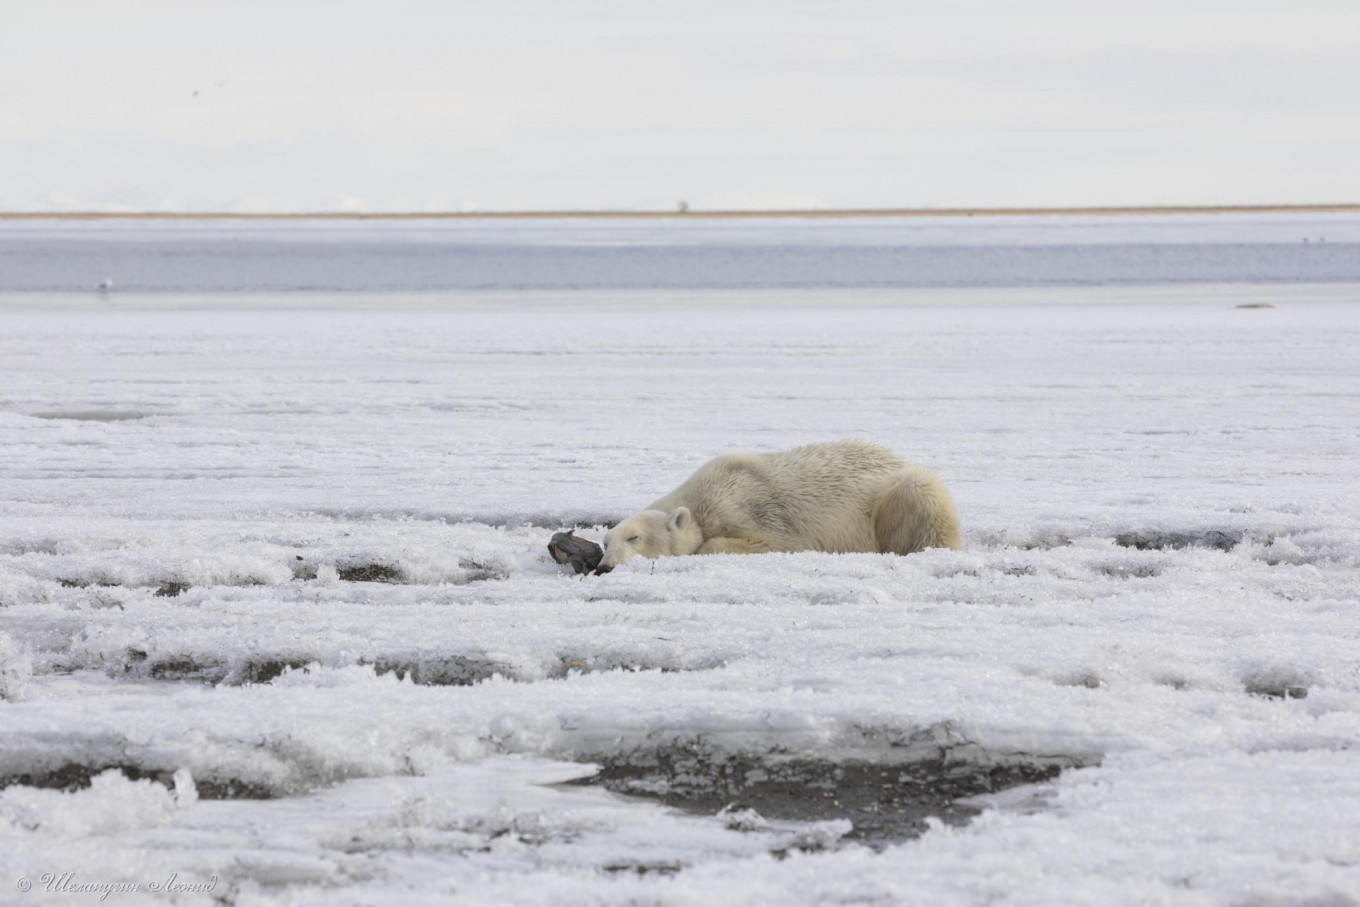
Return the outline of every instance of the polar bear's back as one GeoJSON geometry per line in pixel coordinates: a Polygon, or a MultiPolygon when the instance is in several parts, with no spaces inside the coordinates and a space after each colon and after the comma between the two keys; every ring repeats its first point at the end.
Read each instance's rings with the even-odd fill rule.
{"type": "Polygon", "coordinates": [[[758,455],[773,473],[784,478],[792,485],[804,490],[813,488],[822,483],[830,483],[834,486],[850,488],[864,482],[873,482],[909,466],[908,462],[882,446],[859,440],[841,441],[808,445],[790,450],[758,455]]]}
{"type": "Polygon", "coordinates": [[[650,508],[670,512],[681,506],[689,507],[706,538],[760,536],[769,539],[772,550],[879,551],[871,514],[883,488],[913,466],[884,447],[861,441],[841,441],[764,454],[735,453],[719,456],[701,467],[675,491],[652,504],[650,508]]]}

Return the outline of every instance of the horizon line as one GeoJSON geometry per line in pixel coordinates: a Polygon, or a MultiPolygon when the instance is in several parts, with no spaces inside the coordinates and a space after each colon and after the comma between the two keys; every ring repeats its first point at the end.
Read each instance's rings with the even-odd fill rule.
{"type": "Polygon", "coordinates": [[[997,216],[1119,216],[1260,213],[1360,213],[1360,203],[1309,204],[1183,205],[1115,206],[884,208],[657,210],[522,210],[518,211],[376,212],[326,211],[304,212],[195,212],[149,211],[127,212],[91,211],[42,212],[36,211],[0,211],[0,220],[375,220],[666,219],[853,218],[892,217],[907,218],[997,216]]]}

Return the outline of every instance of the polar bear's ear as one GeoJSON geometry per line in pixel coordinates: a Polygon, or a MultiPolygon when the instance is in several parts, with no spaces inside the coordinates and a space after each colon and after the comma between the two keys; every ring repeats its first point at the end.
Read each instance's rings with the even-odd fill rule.
{"type": "Polygon", "coordinates": [[[684,531],[689,527],[692,517],[691,511],[686,507],[682,506],[676,509],[669,522],[668,528],[674,531],[684,531]]]}

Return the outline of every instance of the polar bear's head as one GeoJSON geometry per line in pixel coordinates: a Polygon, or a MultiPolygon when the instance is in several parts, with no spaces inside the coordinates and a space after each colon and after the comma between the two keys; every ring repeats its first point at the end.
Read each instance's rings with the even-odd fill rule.
{"type": "Polygon", "coordinates": [[[703,542],[702,534],[689,509],[683,506],[670,513],[660,510],[645,510],[622,521],[606,533],[603,546],[604,554],[596,572],[605,573],[635,556],[650,558],[694,554],[703,542]]]}

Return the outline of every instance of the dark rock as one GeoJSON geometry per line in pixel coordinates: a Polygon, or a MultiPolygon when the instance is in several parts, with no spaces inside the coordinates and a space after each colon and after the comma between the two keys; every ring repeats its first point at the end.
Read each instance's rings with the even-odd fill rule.
{"type": "Polygon", "coordinates": [[[576,574],[584,574],[595,571],[603,557],[603,550],[598,544],[574,536],[572,531],[555,533],[548,545],[548,552],[558,564],[570,564],[576,574]]]}

